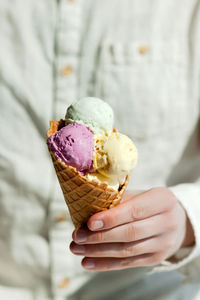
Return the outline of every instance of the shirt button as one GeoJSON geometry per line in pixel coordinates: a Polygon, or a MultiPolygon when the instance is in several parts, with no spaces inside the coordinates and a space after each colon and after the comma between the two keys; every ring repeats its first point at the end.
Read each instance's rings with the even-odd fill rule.
{"type": "Polygon", "coordinates": [[[147,46],[143,45],[139,47],[139,53],[142,54],[142,55],[147,53],[149,49],[148,48],[147,46]]]}
{"type": "Polygon", "coordinates": [[[62,213],[56,217],[56,222],[62,222],[67,220],[67,214],[66,213],[62,213]]]}
{"type": "Polygon", "coordinates": [[[61,289],[67,287],[69,283],[69,279],[65,278],[59,283],[58,287],[59,285],[59,289],[60,287],[61,289]]]}
{"type": "Polygon", "coordinates": [[[72,66],[68,65],[61,70],[61,74],[64,76],[70,75],[73,71],[73,70],[72,66]]]}

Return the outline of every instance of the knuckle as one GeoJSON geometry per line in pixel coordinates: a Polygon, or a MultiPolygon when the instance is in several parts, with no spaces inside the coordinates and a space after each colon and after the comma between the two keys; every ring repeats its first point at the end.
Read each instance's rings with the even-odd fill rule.
{"type": "Polygon", "coordinates": [[[121,252],[123,257],[130,257],[138,255],[138,253],[137,248],[131,245],[126,245],[128,246],[123,247],[121,252]]]}
{"type": "Polygon", "coordinates": [[[122,257],[128,257],[133,256],[132,249],[128,248],[124,248],[121,253],[122,257]]]}
{"type": "Polygon", "coordinates": [[[92,238],[92,240],[94,240],[99,242],[103,242],[105,238],[104,235],[104,233],[100,231],[96,233],[95,234],[92,238]]]}
{"type": "Polygon", "coordinates": [[[133,222],[135,220],[141,219],[143,217],[144,213],[144,208],[140,206],[136,206],[132,208],[131,213],[132,218],[133,222]]]}
{"type": "Polygon", "coordinates": [[[126,241],[130,242],[135,240],[136,238],[135,226],[133,224],[129,224],[126,229],[125,234],[126,241]]]}
{"type": "Polygon", "coordinates": [[[132,246],[132,256],[137,256],[141,254],[142,252],[143,254],[141,247],[140,247],[137,245],[138,246],[134,245],[136,246],[132,246]]]}

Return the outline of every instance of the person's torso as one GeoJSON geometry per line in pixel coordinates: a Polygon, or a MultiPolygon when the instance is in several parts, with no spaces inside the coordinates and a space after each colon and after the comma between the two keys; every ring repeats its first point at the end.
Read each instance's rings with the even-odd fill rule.
{"type": "Polygon", "coordinates": [[[114,109],[116,120],[115,127],[132,138],[138,148],[139,156],[138,165],[131,177],[130,188],[149,188],[157,185],[166,185],[173,174],[175,166],[181,158],[187,142],[197,123],[199,112],[199,93],[198,89],[199,63],[197,59],[198,47],[194,42],[199,29],[197,18],[199,1],[166,0],[162,1],[120,0],[95,0],[25,1],[19,0],[11,3],[5,0],[0,3],[0,42],[1,46],[0,65],[1,140],[0,151],[0,168],[1,172],[0,195],[0,284],[35,289],[51,280],[52,289],[55,295],[66,295],[71,293],[94,275],[83,270],[80,264],[80,259],[72,255],[68,249],[73,227],[47,151],[45,136],[49,120],[63,118],[68,104],[83,96],[97,96],[108,102],[114,109]]]}

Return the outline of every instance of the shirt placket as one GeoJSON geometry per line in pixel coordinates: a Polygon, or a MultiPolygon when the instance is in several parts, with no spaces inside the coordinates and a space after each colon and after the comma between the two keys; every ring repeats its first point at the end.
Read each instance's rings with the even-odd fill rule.
{"type": "Polygon", "coordinates": [[[58,21],[55,40],[56,43],[55,48],[56,53],[55,66],[55,98],[54,113],[55,119],[60,119],[58,118],[64,117],[65,112],[68,105],[77,99],[78,89],[78,64],[80,48],[81,26],[81,20],[82,22],[81,13],[81,4],[82,0],[60,0],[58,6],[58,21]]]}
{"type": "MultiPolygon", "coordinates": [[[[53,117],[57,120],[64,118],[67,106],[77,99],[77,95],[78,69],[77,69],[79,57],[81,28],[81,4],[82,0],[60,0],[58,3],[58,18],[55,42],[55,50],[56,54],[55,61],[55,93],[53,117]]],[[[75,259],[69,249],[69,244],[71,240],[71,235],[73,228],[67,208],[57,184],[56,193],[52,199],[50,206],[50,223],[49,234],[50,242],[51,264],[51,272],[52,292],[54,296],[54,299],[61,299],[71,292],[77,266],[80,262],[75,259]]]]}

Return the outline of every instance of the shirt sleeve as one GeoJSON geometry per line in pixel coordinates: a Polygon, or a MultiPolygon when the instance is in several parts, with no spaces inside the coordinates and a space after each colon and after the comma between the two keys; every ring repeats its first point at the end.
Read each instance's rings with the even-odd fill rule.
{"type": "MultiPolygon", "coordinates": [[[[194,246],[190,247],[181,248],[180,250],[175,253],[173,257],[159,265],[154,267],[152,271],[169,271],[174,270],[180,268],[184,266],[195,259],[200,256],[200,198],[200,178],[196,183],[182,184],[168,188],[172,191],[183,206],[186,211],[192,225],[195,237],[195,242],[194,246]]],[[[199,270],[200,272],[200,265],[199,270]]]]}
{"type": "MultiPolygon", "coordinates": [[[[200,134],[199,122],[197,126],[196,137],[196,143],[198,139],[198,154],[191,152],[190,154],[190,158],[193,157],[191,169],[194,167],[196,174],[190,174],[195,180],[191,183],[183,183],[176,185],[170,186],[169,189],[174,193],[176,197],[185,209],[192,225],[195,237],[195,242],[194,246],[182,248],[177,251],[170,259],[165,261],[161,264],[153,268],[151,272],[159,271],[163,271],[179,269],[183,273],[188,275],[188,270],[190,269],[189,273],[196,274],[196,277],[199,277],[200,269],[200,182],[199,171],[198,166],[200,161],[199,150],[199,142],[200,134]],[[194,271],[196,268],[196,272],[194,271]]],[[[196,85],[199,86],[200,79],[199,58],[199,45],[197,42],[200,31],[200,20],[199,16],[200,12],[200,9],[196,7],[195,12],[191,17],[190,37],[190,41],[192,49],[190,53],[190,60],[194,62],[193,65],[194,66],[193,73],[194,71],[193,80],[195,79],[196,85]]],[[[182,182],[188,182],[185,176],[182,182]]],[[[186,172],[187,168],[183,169],[182,167],[181,171],[186,172]]],[[[196,95],[199,102],[200,95],[196,95]]],[[[188,142],[192,144],[192,140],[188,142]]],[[[199,87],[197,92],[199,94],[199,87]]]]}

